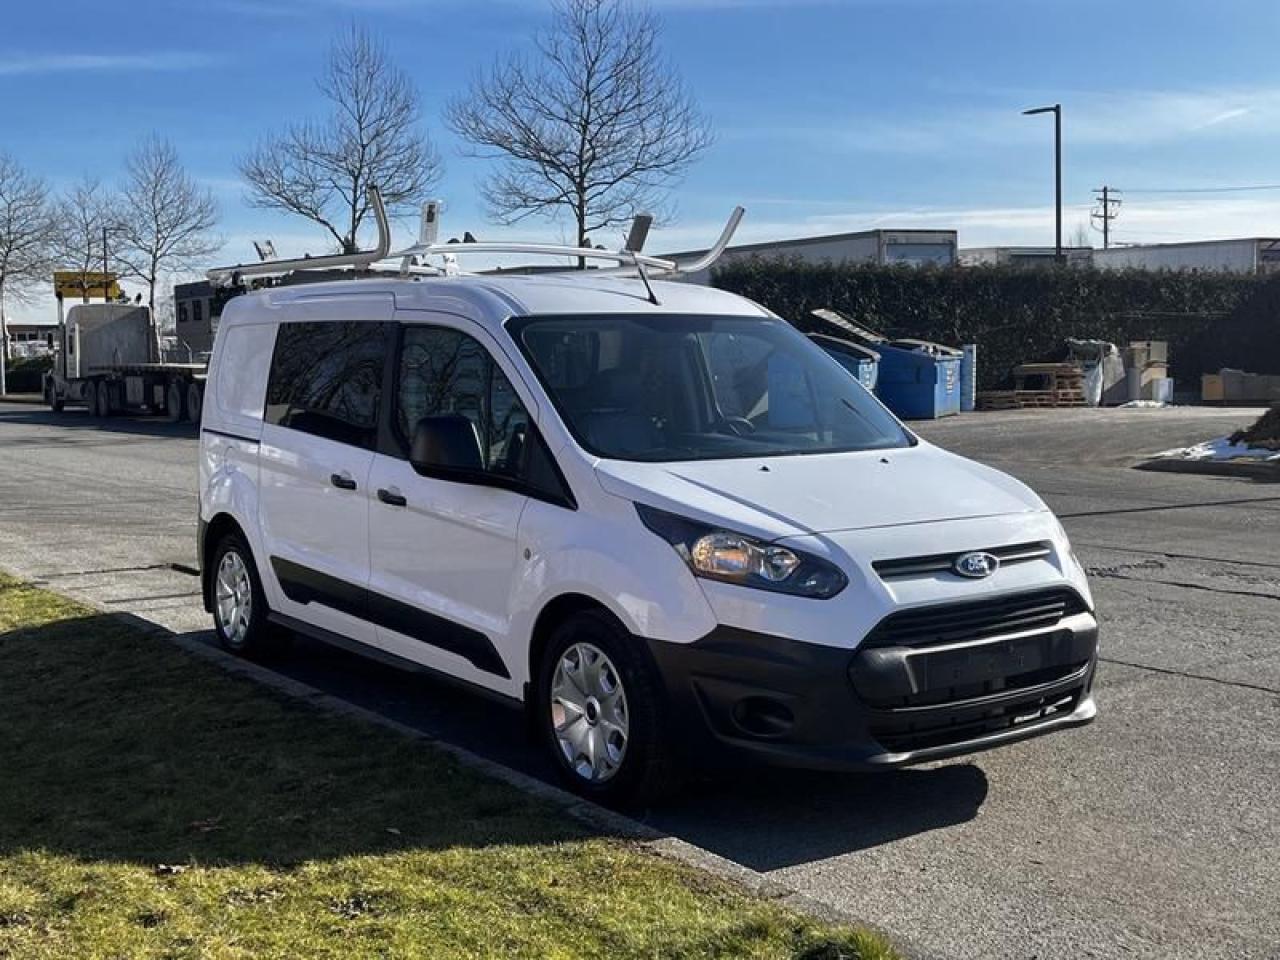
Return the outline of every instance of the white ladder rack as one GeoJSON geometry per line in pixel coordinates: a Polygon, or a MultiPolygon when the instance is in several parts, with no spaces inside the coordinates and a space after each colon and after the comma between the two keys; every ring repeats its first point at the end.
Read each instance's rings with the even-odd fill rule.
{"type": "MultiPolygon", "coordinates": [[[[616,264],[612,269],[591,271],[590,276],[605,274],[636,276],[647,281],[647,273],[670,275],[696,273],[706,269],[716,262],[726,249],[745,213],[741,205],[735,208],[715,244],[698,260],[682,263],[674,260],[647,255],[631,249],[614,250],[519,242],[480,242],[416,244],[394,253],[390,250],[390,226],[380,193],[376,187],[369,187],[368,198],[378,227],[379,237],[377,245],[371,250],[340,254],[230,265],[209,270],[206,275],[214,285],[238,285],[240,279],[249,276],[278,275],[296,271],[329,270],[341,268],[370,269],[380,261],[399,260],[401,275],[410,275],[414,258],[445,257],[446,267],[432,272],[439,274],[450,273],[450,260],[460,255],[522,254],[584,260],[601,260],[616,264]]],[[[579,273],[566,267],[565,273],[579,273]]]]}

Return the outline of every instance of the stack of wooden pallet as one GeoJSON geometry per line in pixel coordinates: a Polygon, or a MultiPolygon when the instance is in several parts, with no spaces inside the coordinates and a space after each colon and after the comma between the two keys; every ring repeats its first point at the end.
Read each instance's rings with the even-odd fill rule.
{"type": "Polygon", "coordinates": [[[1086,406],[1082,368],[1070,363],[1029,363],[1017,366],[1013,372],[1015,386],[1013,390],[985,391],[977,394],[977,408],[984,410],[1073,407],[1086,406]]]}

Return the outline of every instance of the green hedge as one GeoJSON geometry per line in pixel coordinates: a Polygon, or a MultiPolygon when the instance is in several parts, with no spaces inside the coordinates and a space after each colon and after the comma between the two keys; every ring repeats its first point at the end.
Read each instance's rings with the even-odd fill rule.
{"type": "Polygon", "coordinates": [[[1231,365],[1256,372],[1280,372],[1280,279],[1217,273],[1020,267],[922,268],[899,266],[809,264],[793,260],[755,259],[734,261],[714,271],[713,284],[753,299],[805,329],[817,329],[810,310],[828,306],[890,336],[926,339],[952,345],[979,344],[979,385],[987,389],[1005,383],[1012,367],[1020,362],[1061,358],[1067,337],[1104,339],[1122,345],[1132,340],[1155,339],[1170,341],[1172,375],[1183,389],[1198,389],[1199,374],[1231,365]]]}
{"type": "Polygon", "coordinates": [[[6,369],[6,388],[11,394],[28,393],[40,393],[43,388],[43,373],[52,368],[52,358],[48,356],[42,356],[23,359],[11,359],[6,369]]]}

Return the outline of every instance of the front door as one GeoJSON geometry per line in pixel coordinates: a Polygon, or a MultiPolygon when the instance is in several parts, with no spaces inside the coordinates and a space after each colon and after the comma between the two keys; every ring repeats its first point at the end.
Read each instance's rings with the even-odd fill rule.
{"type": "Polygon", "coordinates": [[[484,686],[513,694],[509,639],[512,588],[519,564],[517,530],[527,496],[520,482],[526,465],[525,450],[536,429],[529,415],[530,398],[521,396],[480,330],[461,328],[442,316],[436,324],[403,324],[390,412],[391,445],[375,456],[369,483],[374,500],[370,510],[371,603],[379,629],[379,643],[388,651],[484,686]],[[420,476],[407,460],[414,427],[422,417],[458,413],[472,421],[480,447],[482,468],[465,481],[420,476]]]}

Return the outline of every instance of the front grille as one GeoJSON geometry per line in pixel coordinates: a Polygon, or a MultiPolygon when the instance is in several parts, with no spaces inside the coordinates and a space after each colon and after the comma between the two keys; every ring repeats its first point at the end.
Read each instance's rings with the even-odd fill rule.
{"type": "Polygon", "coordinates": [[[870,734],[890,752],[907,752],[962,743],[1016,728],[1031,728],[1071,714],[1079,704],[1084,693],[1082,689],[1065,694],[1058,693],[1005,704],[982,712],[934,715],[908,719],[897,717],[872,723],[869,728],[870,734]]]}
{"type": "Polygon", "coordinates": [[[1084,602],[1075,591],[1065,588],[1046,590],[910,609],[890,615],[871,632],[861,646],[865,649],[880,647],[924,647],[978,640],[1027,631],[1053,628],[1066,616],[1087,612],[1084,602]]]}
{"type": "MultiPolygon", "coordinates": [[[[872,566],[883,580],[904,579],[936,573],[949,573],[954,571],[954,562],[970,550],[957,552],[874,561],[872,566]]],[[[1041,541],[1002,546],[979,551],[994,555],[1002,567],[1051,556],[1051,544],[1041,541]]]]}

